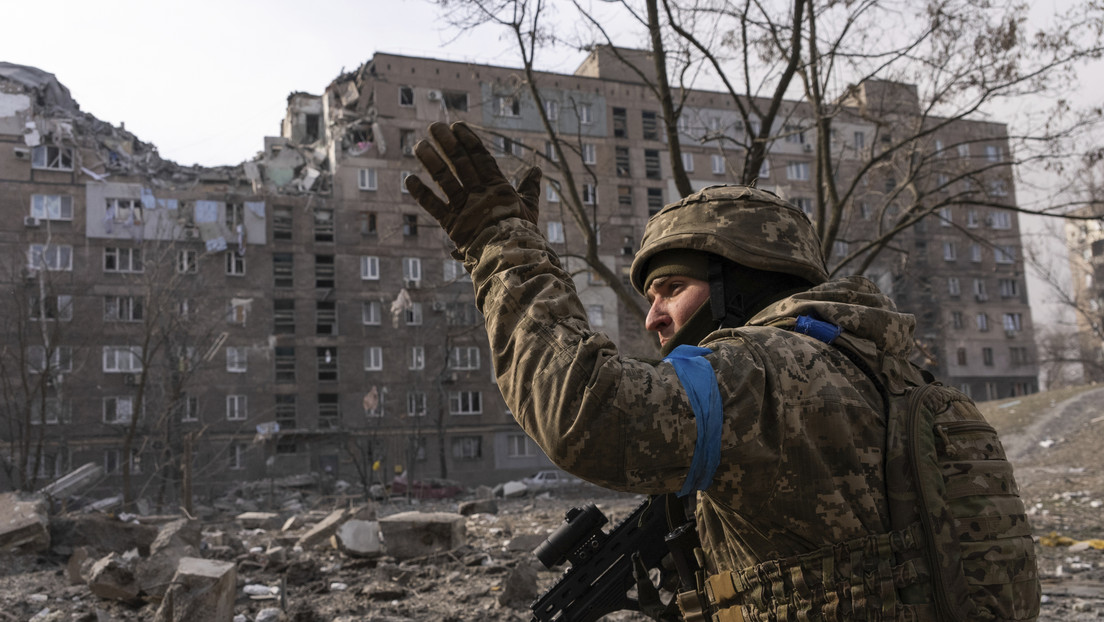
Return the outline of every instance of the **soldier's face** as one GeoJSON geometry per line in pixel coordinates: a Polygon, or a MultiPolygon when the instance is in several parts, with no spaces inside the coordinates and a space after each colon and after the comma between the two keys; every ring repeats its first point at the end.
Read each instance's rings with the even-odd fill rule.
{"type": "Polygon", "coordinates": [[[709,282],[691,277],[676,276],[654,278],[645,295],[651,304],[644,327],[649,331],[657,332],[661,348],[678,332],[709,297],[709,282]]]}

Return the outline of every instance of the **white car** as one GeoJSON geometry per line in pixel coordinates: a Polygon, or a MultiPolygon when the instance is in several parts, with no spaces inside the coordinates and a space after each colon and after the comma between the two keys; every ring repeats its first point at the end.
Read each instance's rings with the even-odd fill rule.
{"type": "Polygon", "coordinates": [[[529,477],[523,478],[522,482],[531,489],[540,490],[544,489],[578,485],[582,483],[581,479],[570,475],[562,471],[554,470],[545,470],[537,473],[529,477]]]}

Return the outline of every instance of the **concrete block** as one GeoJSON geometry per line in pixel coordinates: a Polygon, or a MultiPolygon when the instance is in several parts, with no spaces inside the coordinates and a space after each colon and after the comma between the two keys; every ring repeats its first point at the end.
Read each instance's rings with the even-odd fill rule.
{"type": "Polygon", "coordinates": [[[532,552],[546,539],[546,535],[536,534],[521,534],[512,538],[508,543],[506,547],[508,551],[515,552],[532,552]]]}
{"type": "Polygon", "coordinates": [[[122,553],[135,548],[143,555],[148,555],[152,545],[160,532],[159,527],[126,522],[113,517],[99,514],[70,514],[63,516],[55,516],[50,522],[49,528],[54,550],[65,549],[69,552],[80,546],[85,546],[95,558],[110,552],[122,553]]]}
{"type": "Polygon", "coordinates": [[[397,514],[383,518],[378,523],[383,536],[384,548],[388,554],[399,559],[405,559],[449,551],[466,544],[466,518],[458,514],[439,512],[426,513],[413,511],[397,514]]]}
{"type": "Polygon", "coordinates": [[[234,563],[188,557],[181,559],[171,585],[164,597],[155,617],[155,622],[188,622],[200,620],[214,622],[230,622],[233,618],[233,609],[236,596],[236,568],[234,563]]]}
{"type": "Polygon", "coordinates": [[[159,528],[157,537],[150,546],[150,555],[154,555],[163,550],[170,548],[178,548],[191,547],[198,551],[201,545],[201,525],[198,521],[182,518],[164,524],[159,528]]]}
{"type": "Polygon", "coordinates": [[[17,493],[11,492],[0,494],[0,551],[14,551],[28,553],[43,551],[50,547],[50,536],[47,505],[44,499],[38,496],[22,496],[17,493]]]}
{"type": "Polygon", "coordinates": [[[336,532],[338,548],[345,553],[354,557],[373,557],[382,554],[382,545],[379,535],[379,523],[374,521],[351,519],[341,525],[336,532]]]}
{"type": "Polygon", "coordinates": [[[86,583],[86,577],[91,565],[90,558],[86,547],[77,547],[73,552],[68,561],[66,567],[66,575],[68,580],[71,585],[82,585],[86,583]]]}
{"type": "Polygon", "coordinates": [[[133,563],[116,553],[111,553],[94,563],[89,573],[87,584],[95,596],[106,599],[128,602],[136,600],[140,591],[140,586],[134,571],[133,563]]]}
{"type": "Polygon", "coordinates": [[[55,499],[64,499],[77,494],[95,485],[103,476],[103,467],[97,463],[87,463],[41,488],[39,492],[45,496],[55,499]]]}
{"type": "Polygon", "coordinates": [[[179,561],[186,557],[199,557],[201,530],[199,522],[183,518],[163,525],[160,529],[157,537],[150,547],[150,556],[138,561],[137,567],[141,591],[152,598],[156,602],[162,598],[177,570],[179,561]]]}
{"type": "Polygon", "coordinates": [[[472,501],[461,502],[458,507],[458,513],[464,516],[470,516],[476,514],[498,514],[498,505],[496,500],[492,498],[490,499],[480,499],[472,501]]]}
{"type": "Polygon", "coordinates": [[[281,521],[278,514],[266,512],[246,512],[238,515],[235,519],[243,528],[250,529],[275,529],[281,527],[281,521]]]}
{"type": "Polygon", "coordinates": [[[502,484],[502,493],[503,497],[508,498],[523,496],[528,492],[528,488],[524,483],[516,481],[510,481],[502,484]]]}
{"type": "Polygon", "coordinates": [[[510,571],[502,585],[498,601],[501,606],[519,609],[526,609],[539,595],[537,580],[538,576],[537,569],[533,563],[522,563],[510,571]]]}
{"type": "Polygon", "coordinates": [[[335,533],[338,528],[348,517],[348,512],[344,509],[340,509],[334,511],[313,527],[297,541],[297,546],[306,549],[316,546],[325,542],[335,533]]]}

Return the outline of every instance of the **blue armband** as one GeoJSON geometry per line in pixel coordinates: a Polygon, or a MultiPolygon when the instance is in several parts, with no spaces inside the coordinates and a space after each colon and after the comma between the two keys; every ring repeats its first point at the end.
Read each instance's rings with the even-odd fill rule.
{"type": "Polygon", "coordinates": [[[679,345],[663,360],[672,364],[681,383],[688,396],[696,420],[697,437],[690,469],[685,482],[677,496],[685,496],[696,490],[704,490],[709,487],[720,460],[723,412],[718,383],[713,368],[704,356],[713,352],[707,348],[679,345]]]}
{"type": "Polygon", "coordinates": [[[795,331],[804,334],[811,336],[827,344],[831,344],[842,332],[842,328],[831,323],[816,319],[810,316],[798,316],[796,322],[795,331]]]}

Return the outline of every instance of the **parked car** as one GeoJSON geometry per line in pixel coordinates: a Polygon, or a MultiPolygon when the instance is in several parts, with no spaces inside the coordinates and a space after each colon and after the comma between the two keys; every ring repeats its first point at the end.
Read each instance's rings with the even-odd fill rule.
{"type": "Polygon", "coordinates": [[[538,490],[568,486],[580,485],[583,480],[558,470],[543,470],[529,477],[523,478],[522,481],[529,489],[538,490]]]}

